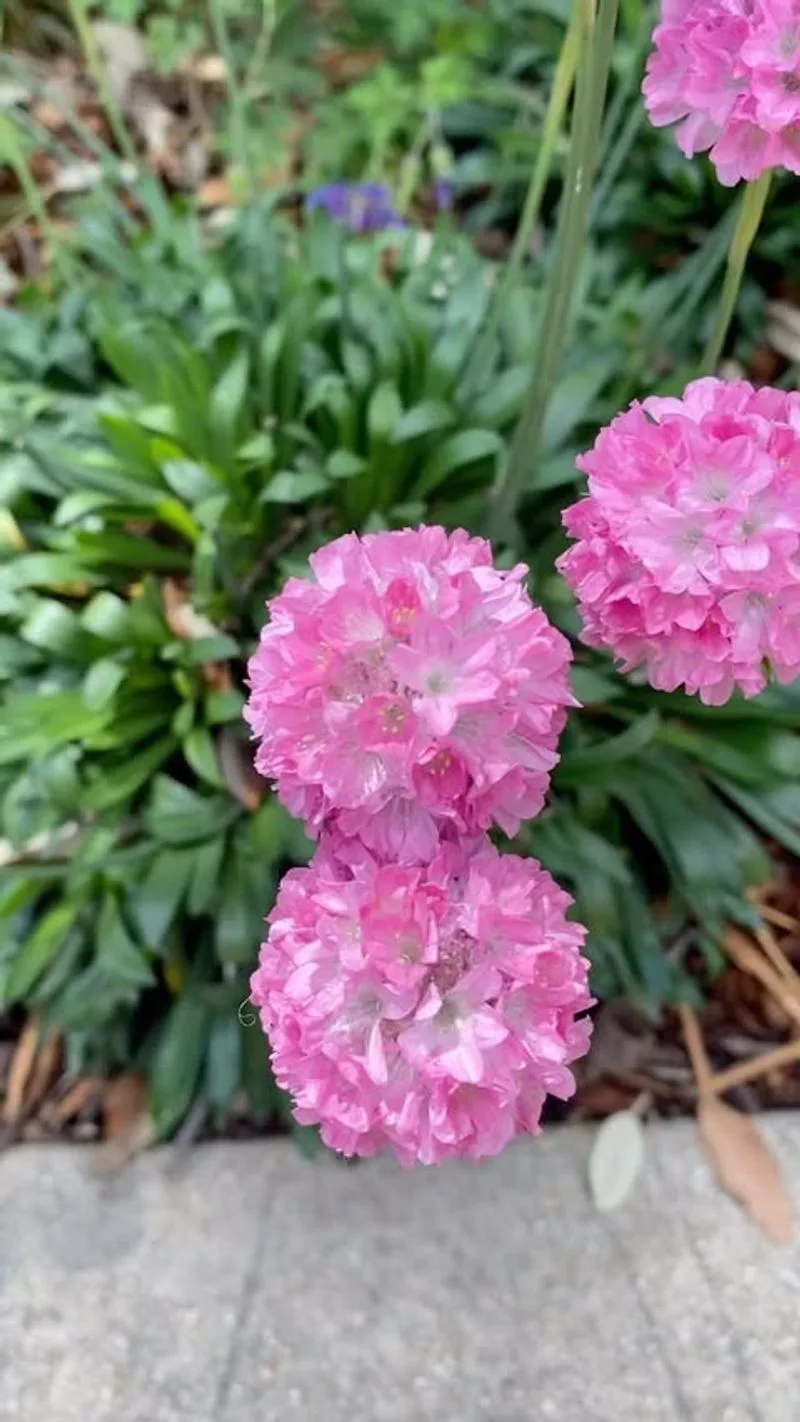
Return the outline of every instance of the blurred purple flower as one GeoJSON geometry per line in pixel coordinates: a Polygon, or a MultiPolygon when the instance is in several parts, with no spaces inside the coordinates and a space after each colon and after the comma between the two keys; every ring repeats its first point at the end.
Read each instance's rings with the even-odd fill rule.
{"type": "Polygon", "coordinates": [[[434,199],[437,210],[443,212],[452,210],[454,199],[453,185],[451,179],[444,177],[440,177],[434,181],[433,187],[434,193],[434,199]]]}
{"type": "Polygon", "coordinates": [[[310,212],[320,210],[327,212],[331,217],[343,221],[355,233],[380,231],[389,228],[402,228],[406,226],[393,206],[390,189],[382,183],[362,182],[358,183],[330,183],[312,190],[306,198],[306,210],[310,212]]]}

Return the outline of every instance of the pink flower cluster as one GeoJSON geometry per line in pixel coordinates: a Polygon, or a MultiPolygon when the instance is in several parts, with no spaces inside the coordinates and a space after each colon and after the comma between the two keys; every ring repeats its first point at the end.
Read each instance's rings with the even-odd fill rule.
{"type": "Polygon", "coordinates": [[[732,185],[741,179],[753,180],[766,170],[779,167],[800,174],[800,6],[796,0],[663,0],[661,19],[653,34],[655,49],[651,54],[643,87],[646,106],[654,124],[660,126],[681,120],[676,139],[686,156],[708,150],[722,184],[732,185]]]}
{"type": "Polygon", "coordinates": [[[650,398],[617,416],[578,463],[588,476],[588,496],[564,512],[564,524],[576,542],[558,564],[577,596],[587,644],[612,648],[627,671],[642,664],[653,687],[666,691],[683,686],[709,704],[723,704],[738,686],[747,697],[763,690],[768,672],[786,684],[800,675],[800,394],[707,378],[690,383],[681,398],[650,398]]]}
{"type": "Polygon", "coordinates": [[[345,834],[361,836],[382,853],[416,851],[423,860],[433,852],[442,820],[471,835],[496,823],[511,835],[542,807],[568,705],[575,705],[568,683],[569,644],[530,600],[524,586],[524,565],[505,573],[494,569],[488,542],[434,526],[366,536],[345,535],[311,557],[314,581],[291,579],[270,606],[270,619],[249,667],[251,693],[245,715],[260,742],[255,762],[260,773],[276,782],[279,797],[315,832],[334,815],[345,834]]]}
{"type": "Polygon", "coordinates": [[[590,1024],[575,1017],[590,1004],[582,927],[565,920],[569,899],[536,862],[498,854],[484,834],[493,822],[512,832],[543,803],[567,706],[574,703],[568,684],[569,645],[526,595],[523,567],[497,571],[487,542],[432,526],[334,541],[311,558],[314,581],[291,580],[276,600],[249,669],[251,692],[245,715],[259,740],[256,765],[321,842],[311,865],[284,878],[251,988],[271,1043],[276,1079],[293,1094],[300,1122],[321,1124],[324,1141],[347,1154],[369,1155],[388,1145],[404,1164],[495,1154],[519,1131],[535,1131],[546,1093],[569,1096],[574,1084],[566,1065],[587,1048],[590,1024]]]}
{"type": "Polygon", "coordinates": [[[568,1064],[587,1050],[590,1024],[574,1015],[592,1004],[587,985],[588,962],[579,954],[585,930],[564,918],[570,899],[534,860],[499,854],[484,838],[477,847],[445,841],[427,867],[381,864],[359,842],[332,843],[325,834],[311,866],[290,871],[283,880],[251,990],[270,1040],[275,1078],[294,1095],[297,1120],[321,1125],[324,1142],[347,1155],[370,1155],[389,1146],[404,1165],[437,1163],[452,1156],[477,1158],[498,1153],[518,1132],[535,1132],[546,1093],[568,1098],[575,1088],[568,1064]]]}

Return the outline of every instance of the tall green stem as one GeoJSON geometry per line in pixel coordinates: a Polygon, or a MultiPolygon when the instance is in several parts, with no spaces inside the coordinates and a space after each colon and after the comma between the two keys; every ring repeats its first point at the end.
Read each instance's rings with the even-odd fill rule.
{"type": "Polygon", "coordinates": [[[4,112],[0,117],[0,161],[6,162],[14,171],[27,204],[28,211],[34,216],[41,232],[45,238],[55,267],[63,281],[68,284],[73,276],[72,263],[67,257],[51,220],[46,203],[39,186],[30,169],[13,121],[4,112]]]}
{"type": "MultiPolygon", "coordinates": [[[[231,144],[237,166],[246,185],[246,198],[251,201],[256,195],[257,184],[249,141],[247,116],[248,100],[246,86],[236,74],[233,50],[222,0],[208,0],[209,15],[215,44],[225,64],[228,78],[228,100],[230,112],[231,144]]],[[[270,23],[269,35],[271,40],[272,28],[270,23]]]]}
{"type": "Polygon", "coordinates": [[[758,229],[768,196],[772,172],[768,169],[756,181],[746,184],[729,250],[725,276],[714,325],[704,352],[702,367],[703,373],[713,373],[721,355],[735,308],[748,255],[758,229]]]}
{"type": "Polygon", "coordinates": [[[479,335],[465,373],[464,388],[466,394],[478,386],[488,369],[497,337],[511,296],[516,286],[523,263],[529,251],[545,188],[550,172],[567,105],[573,88],[580,44],[585,0],[573,0],[570,22],[564,37],[542,126],[538,151],[513,245],[490,306],[483,329],[479,335]]]}
{"type": "Polygon", "coordinates": [[[108,80],[106,71],[94,33],[88,19],[85,0],[68,0],[70,15],[89,69],[105,109],[109,124],[120,151],[128,161],[135,163],[137,159],[136,149],[108,80]]]}
{"type": "Polygon", "coordinates": [[[547,288],[538,341],[537,357],[527,400],[514,435],[509,457],[495,491],[491,521],[494,537],[502,537],[518,505],[528,475],[535,462],[547,408],[558,371],[568,331],[588,225],[589,201],[598,156],[604,102],[613,48],[618,0],[592,0],[583,0],[575,101],[568,165],[554,240],[554,257],[547,288]]]}

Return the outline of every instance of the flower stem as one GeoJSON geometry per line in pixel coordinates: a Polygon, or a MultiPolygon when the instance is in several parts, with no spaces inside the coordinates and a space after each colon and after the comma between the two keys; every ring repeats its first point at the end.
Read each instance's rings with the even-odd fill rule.
{"type": "Polygon", "coordinates": [[[514,435],[508,459],[493,495],[492,530],[494,537],[504,538],[534,466],[549,400],[556,380],[568,330],[586,238],[592,183],[598,158],[604,102],[613,49],[618,0],[582,0],[575,101],[567,169],[554,240],[554,256],[539,333],[537,353],[527,399],[514,435]]]}
{"type": "Polygon", "coordinates": [[[714,326],[706,346],[702,362],[703,373],[713,373],[720,358],[735,308],[748,255],[758,229],[768,196],[772,171],[766,170],[758,179],[746,185],[729,249],[725,276],[714,326]]]}
{"type": "Polygon", "coordinates": [[[74,275],[72,264],[68,258],[50,217],[45,198],[29,166],[14,124],[9,116],[4,113],[0,115],[0,160],[8,164],[15,174],[26,202],[28,211],[34,217],[43,236],[46,240],[54,265],[62,280],[68,285],[74,275]]]}
{"type": "Polygon", "coordinates": [[[468,394],[477,387],[488,372],[496,339],[526,256],[529,251],[567,106],[574,85],[583,21],[584,0],[573,0],[570,21],[564,37],[542,126],[540,142],[523,209],[509,256],[489,309],[484,327],[478,338],[464,377],[464,393],[468,394]]]}
{"type": "Polygon", "coordinates": [[[106,71],[94,33],[88,19],[85,0],[68,0],[68,8],[89,70],[103,104],[111,130],[121,153],[129,161],[134,163],[138,160],[135,146],[109,83],[106,71]]]}
{"type": "MultiPolygon", "coordinates": [[[[224,6],[221,0],[208,0],[208,11],[215,44],[225,65],[227,73],[227,94],[230,116],[230,138],[234,159],[244,186],[246,201],[252,201],[256,195],[258,184],[248,135],[248,98],[245,85],[236,72],[234,54],[224,6]]],[[[271,40],[272,30],[270,26],[269,35],[271,40]]]]}

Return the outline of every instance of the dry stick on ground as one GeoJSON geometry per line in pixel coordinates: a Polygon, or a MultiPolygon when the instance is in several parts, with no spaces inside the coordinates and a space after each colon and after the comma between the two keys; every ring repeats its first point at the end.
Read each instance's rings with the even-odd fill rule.
{"type": "Polygon", "coordinates": [[[16,1126],[21,1118],[25,1094],[34,1064],[37,1052],[39,1036],[39,1018],[33,1015],[27,1022],[17,1045],[10,1068],[2,1111],[2,1120],[7,1125],[16,1126]]]}
{"type": "Polygon", "coordinates": [[[679,1007],[679,1015],[687,1050],[697,1084],[698,1094],[701,1097],[714,1095],[713,1075],[700,1028],[697,1016],[693,1008],[683,1002],[679,1007]]]}
{"type": "Polygon", "coordinates": [[[794,1022],[800,1024],[800,980],[794,976],[788,979],[774,968],[743,933],[734,928],[729,928],[725,935],[723,947],[738,967],[756,977],[769,992],[774,996],[794,1022]]]}
{"type": "Polygon", "coordinates": [[[790,932],[796,932],[800,930],[800,920],[768,905],[758,904],[759,911],[764,919],[775,926],[790,932]]]}
{"type": "Polygon", "coordinates": [[[783,977],[794,984],[796,990],[800,993],[800,976],[780,946],[775,936],[768,926],[765,924],[755,930],[754,935],[765,954],[776,969],[783,977]]]}
{"type": "Polygon", "coordinates": [[[795,1040],[765,1052],[754,1058],[736,1064],[722,1071],[713,1074],[712,1083],[715,1094],[721,1094],[758,1078],[773,1071],[800,1061],[800,1037],[795,1040]]]}

